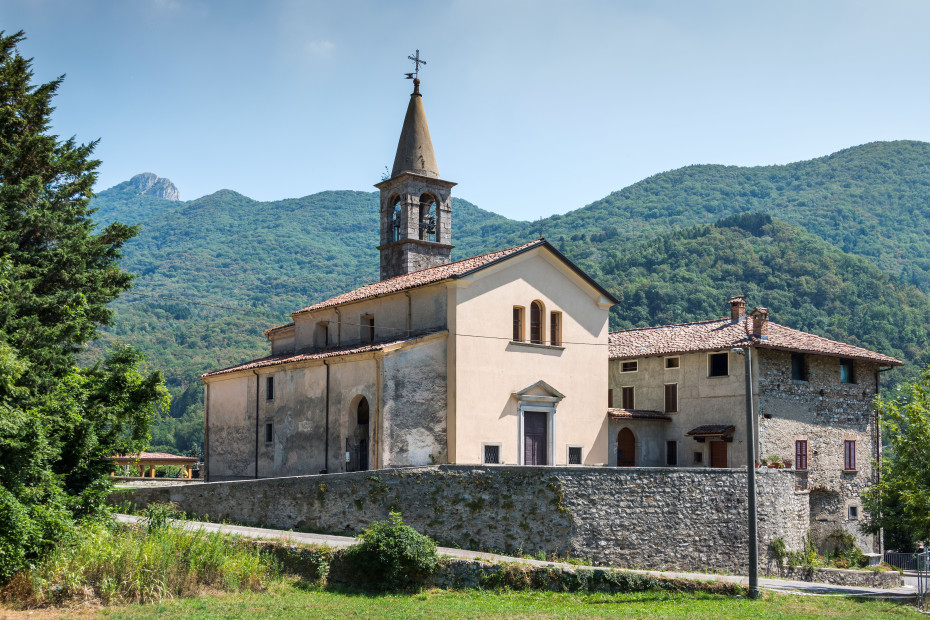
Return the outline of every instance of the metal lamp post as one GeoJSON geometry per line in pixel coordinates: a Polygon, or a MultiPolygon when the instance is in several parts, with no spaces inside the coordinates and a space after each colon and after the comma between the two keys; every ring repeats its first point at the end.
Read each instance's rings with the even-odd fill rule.
{"type": "Polygon", "coordinates": [[[744,356],[745,370],[746,447],[747,463],[748,507],[749,553],[749,581],[748,596],[753,599],[759,598],[758,577],[758,551],[755,467],[755,449],[754,412],[752,394],[752,368],[751,347],[747,346],[743,348],[733,348],[733,352],[744,356]]]}

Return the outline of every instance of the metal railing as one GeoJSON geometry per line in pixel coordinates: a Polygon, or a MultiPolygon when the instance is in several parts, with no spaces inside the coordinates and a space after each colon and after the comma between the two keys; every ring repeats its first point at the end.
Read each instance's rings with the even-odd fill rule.
{"type": "Polygon", "coordinates": [[[919,610],[923,612],[927,611],[928,598],[930,598],[930,551],[919,554],[916,554],[917,582],[917,605],[919,610]]]}
{"type": "Polygon", "coordinates": [[[883,558],[885,563],[902,570],[911,571],[917,571],[917,562],[918,554],[913,553],[885,552],[883,558]]]}

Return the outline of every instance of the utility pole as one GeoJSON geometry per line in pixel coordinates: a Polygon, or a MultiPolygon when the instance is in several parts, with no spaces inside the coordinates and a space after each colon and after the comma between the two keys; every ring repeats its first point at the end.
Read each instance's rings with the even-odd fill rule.
{"type": "Polygon", "coordinates": [[[752,393],[752,368],[751,347],[747,346],[743,348],[733,348],[732,352],[743,355],[745,364],[745,392],[746,426],[747,479],[748,493],[749,567],[749,581],[748,596],[752,599],[759,598],[758,577],[758,547],[757,524],[757,511],[755,469],[755,439],[754,424],[755,420],[752,393]]]}

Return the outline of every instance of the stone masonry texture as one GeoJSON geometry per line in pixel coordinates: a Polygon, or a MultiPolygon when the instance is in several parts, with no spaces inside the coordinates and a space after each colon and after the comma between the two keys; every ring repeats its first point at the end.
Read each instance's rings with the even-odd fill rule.
{"type": "MultiPolygon", "coordinates": [[[[391,510],[401,511],[405,522],[443,545],[508,553],[543,553],[581,558],[597,564],[636,568],[746,572],[747,566],[747,509],[745,472],[731,469],[544,467],[438,465],[426,467],[216,483],[178,487],[127,489],[115,492],[110,499],[115,505],[173,501],[192,517],[278,528],[337,534],[356,534],[378,520],[387,519],[391,510]]],[[[791,549],[796,548],[806,532],[808,502],[797,500],[793,473],[775,471],[757,477],[760,563],[765,569],[767,542],[780,535],[791,549]]]]}

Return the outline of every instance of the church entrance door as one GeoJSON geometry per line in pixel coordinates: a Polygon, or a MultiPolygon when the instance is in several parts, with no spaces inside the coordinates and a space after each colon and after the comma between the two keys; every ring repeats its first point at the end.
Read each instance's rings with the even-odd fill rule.
{"type": "Polygon", "coordinates": [[[544,412],[524,412],[524,465],[548,465],[547,455],[548,439],[548,415],[544,412]]]}

